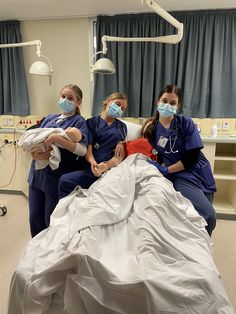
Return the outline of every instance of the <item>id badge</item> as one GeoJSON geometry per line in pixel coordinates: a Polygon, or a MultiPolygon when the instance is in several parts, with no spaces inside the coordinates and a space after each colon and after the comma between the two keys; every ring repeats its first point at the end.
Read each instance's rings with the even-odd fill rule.
{"type": "Polygon", "coordinates": [[[166,145],[168,141],[168,138],[161,136],[158,141],[157,145],[163,148],[165,148],[166,145]]]}

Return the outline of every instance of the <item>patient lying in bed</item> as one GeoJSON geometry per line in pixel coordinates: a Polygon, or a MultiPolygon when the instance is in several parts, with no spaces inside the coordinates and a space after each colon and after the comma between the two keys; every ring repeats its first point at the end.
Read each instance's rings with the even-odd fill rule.
{"type": "Polygon", "coordinates": [[[12,278],[9,300],[8,314],[28,313],[71,314],[79,313],[108,314],[144,314],[148,313],[161,314],[198,314],[233,314],[234,312],[226,293],[219,273],[213,260],[211,240],[205,229],[205,220],[199,216],[189,201],[173,188],[172,184],[166,179],[151,165],[147,163],[145,155],[133,154],[125,159],[120,165],[112,169],[99,179],[87,190],[78,189],[60,201],[53,213],[50,226],[30,241],[24,251],[18,266],[12,278]]]}
{"type": "MultiPolygon", "coordinates": [[[[125,146],[126,156],[129,156],[133,154],[138,153],[142,154],[150,158],[155,161],[158,161],[157,154],[155,150],[151,144],[149,142],[147,138],[147,128],[150,124],[151,123],[151,119],[149,119],[141,126],[136,138],[135,136],[133,137],[125,143],[124,148],[125,146]]],[[[130,123],[126,126],[129,127],[130,123]]]]}

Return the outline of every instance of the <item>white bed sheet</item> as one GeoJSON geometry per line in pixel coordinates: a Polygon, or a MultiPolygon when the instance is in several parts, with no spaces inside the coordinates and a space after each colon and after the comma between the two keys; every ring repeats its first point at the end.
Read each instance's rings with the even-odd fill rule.
{"type": "Polygon", "coordinates": [[[33,314],[39,313],[100,314],[144,314],[148,313],[163,314],[204,314],[233,314],[234,312],[223,286],[222,280],[212,257],[212,243],[204,227],[206,223],[198,214],[189,201],[173,189],[172,184],[162,176],[156,168],[148,163],[143,155],[136,154],[130,156],[117,167],[111,170],[91,186],[89,190],[83,191],[79,189],[61,200],[52,215],[50,227],[31,240],[25,248],[11,284],[8,314],[28,313],[33,314]]]}

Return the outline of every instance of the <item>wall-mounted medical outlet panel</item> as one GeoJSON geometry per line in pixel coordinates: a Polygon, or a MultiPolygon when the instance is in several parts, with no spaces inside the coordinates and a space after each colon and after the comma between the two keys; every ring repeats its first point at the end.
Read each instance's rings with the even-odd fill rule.
{"type": "Polygon", "coordinates": [[[9,128],[20,129],[24,130],[38,123],[42,118],[41,116],[22,116],[4,115],[0,115],[0,128],[9,128]]]}

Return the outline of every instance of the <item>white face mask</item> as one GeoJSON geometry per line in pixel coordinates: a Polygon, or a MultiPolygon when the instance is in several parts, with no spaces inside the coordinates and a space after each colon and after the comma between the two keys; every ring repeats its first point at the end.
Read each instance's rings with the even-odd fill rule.
{"type": "Polygon", "coordinates": [[[177,110],[177,107],[175,106],[173,106],[168,103],[158,103],[157,108],[157,109],[161,116],[166,117],[171,117],[171,116],[176,114],[177,110]]]}

